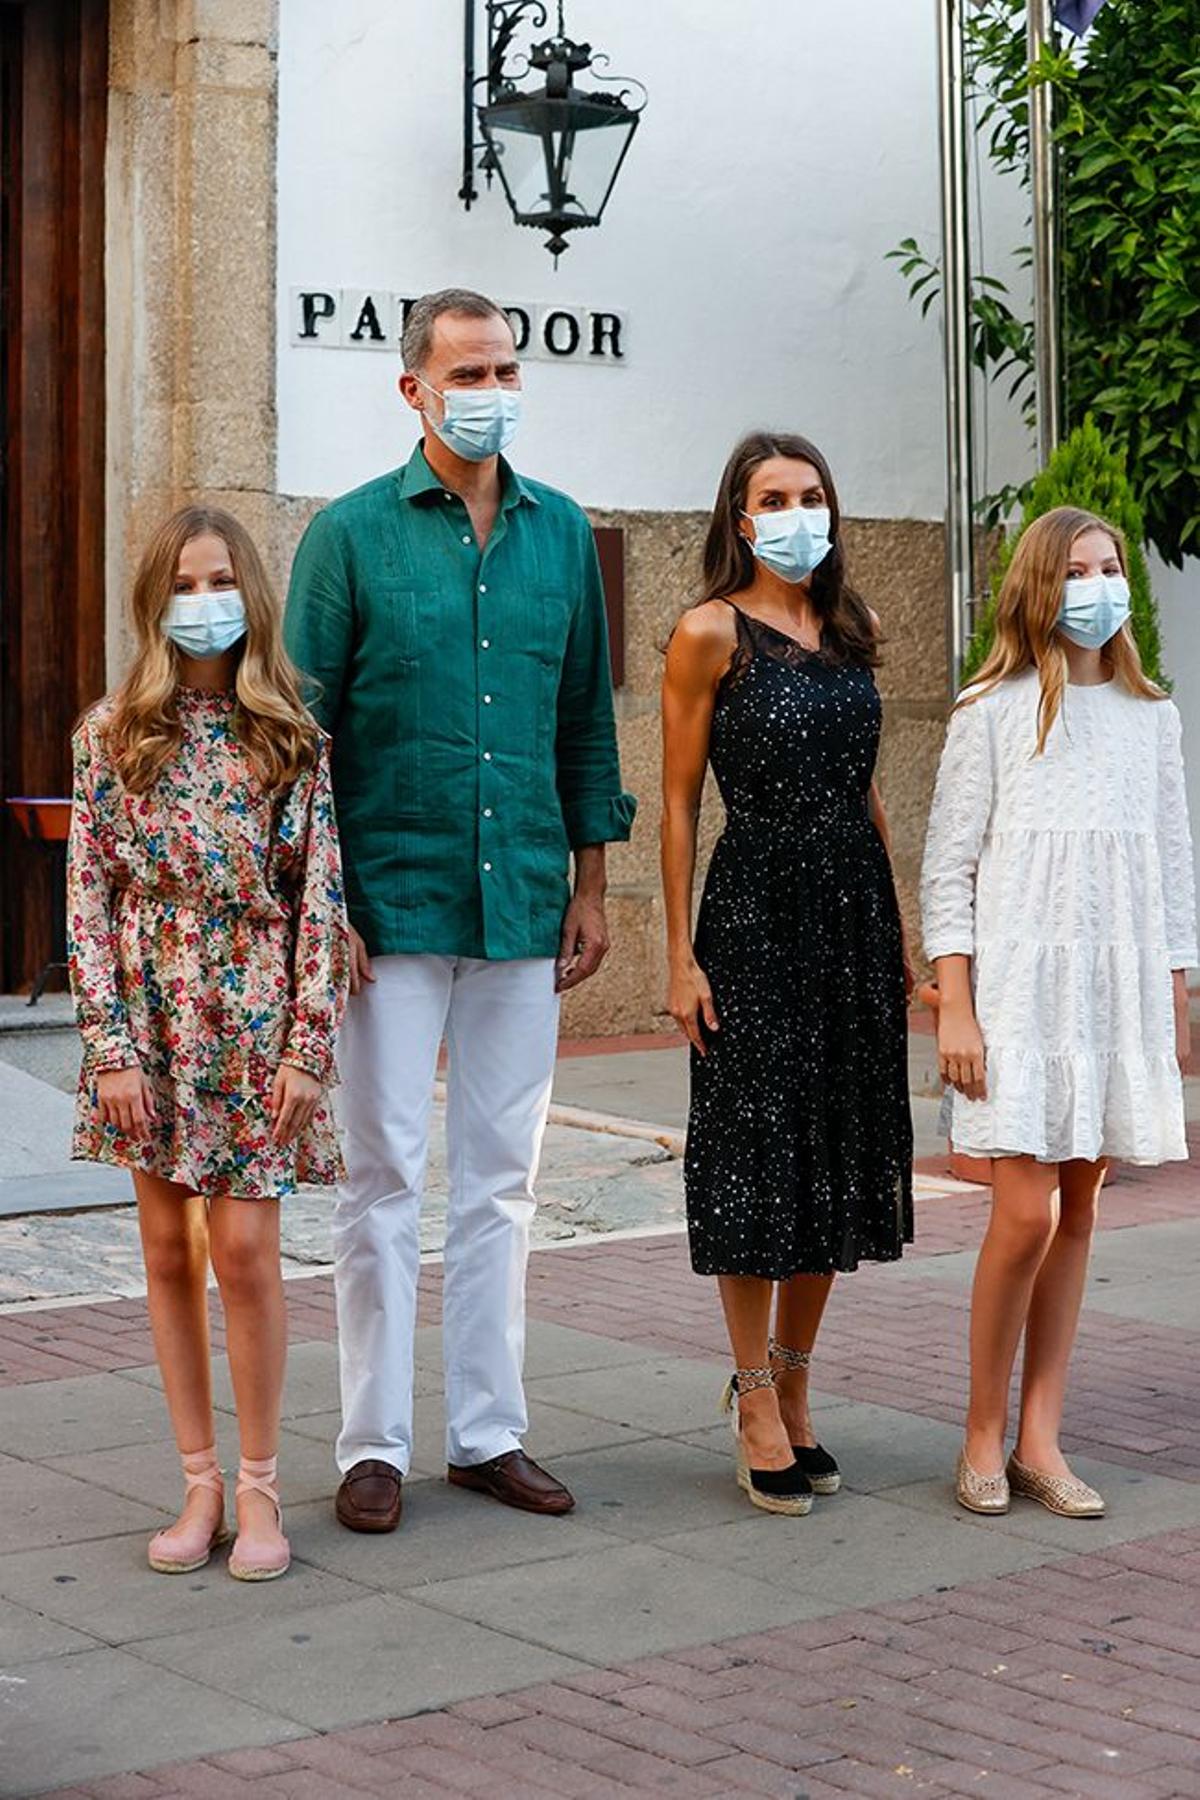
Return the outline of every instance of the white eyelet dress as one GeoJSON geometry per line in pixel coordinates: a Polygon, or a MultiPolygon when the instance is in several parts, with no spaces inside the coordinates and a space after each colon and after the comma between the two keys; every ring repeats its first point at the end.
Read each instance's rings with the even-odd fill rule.
{"type": "Polygon", "coordinates": [[[987,1098],[975,1102],[953,1095],[951,1136],[954,1149],[977,1155],[1027,1154],[1046,1162],[1107,1157],[1147,1164],[1187,1159],[1181,1077],[1175,1053],[1172,971],[1197,962],[1193,864],[1184,785],[1179,714],[1172,703],[1138,698],[1114,681],[1096,686],[1069,685],[1042,757],[1036,755],[1039,684],[1035,670],[1008,679],[952,716],[937,780],[922,871],[923,942],[929,959],[961,953],[972,958],[976,1009],[987,1057],[987,1098]]]}

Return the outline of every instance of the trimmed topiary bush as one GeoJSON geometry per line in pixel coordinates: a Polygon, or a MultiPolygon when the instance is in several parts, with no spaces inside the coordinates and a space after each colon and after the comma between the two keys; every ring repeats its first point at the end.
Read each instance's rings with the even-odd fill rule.
{"type": "Polygon", "coordinates": [[[1097,513],[1122,531],[1127,541],[1133,634],[1148,678],[1164,685],[1157,614],[1143,547],[1144,517],[1127,478],[1124,454],[1106,442],[1090,414],[1065,439],[1030,486],[1017,529],[1006,534],[992,573],[991,595],[966,651],[962,678],[964,686],[980,668],[992,644],[996,598],[1020,534],[1031,521],[1060,505],[1072,505],[1097,513]]]}

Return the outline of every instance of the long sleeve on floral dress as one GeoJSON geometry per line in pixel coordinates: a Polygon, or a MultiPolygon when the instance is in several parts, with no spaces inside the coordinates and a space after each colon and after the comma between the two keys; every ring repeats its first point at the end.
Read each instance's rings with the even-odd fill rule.
{"type": "Polygon", "coordinates": [[[72,817],[68,847],[67,880],[68,953],[71,986],[83,1048],[84,1070],[90,1074],[136,1066],[139,1059],[133,1043],[120,980],[118,944],[112,912],[113,876],[110,830],[104,825],[104,784],[113,780],[98,752],[92,722],[84,720],[72,739],[74,773],[72,817]]]}
{"type": "Polygon", "coordinates": [[[943,956],[975,954],[975,882],[980,854],[991,817],[994,793],[994,773],[987,709],[978,703],[966,705],[952,715],[939,769],[929,823],[921,877],[921,903],[925,953],[931,961],[943,956]]]}
{"type": "Polygon", "coordinates": [[[331,785],[328,741],[323,735],[314,766],[295,782],[277,827],[279,848],[296,856],[294,987],[283,1061],[304,1070],[328,1087],[335,1078],[334,1053],[336,1035],[345,1007],[349,983],[349,945],[341,862],[331,785]]]}
{"type": "Polygon", "coordinates": [[[1189,825],[1182,753],[1182,724],[1177,708],[1170,702],[1163,702],[1159,746],[1157,832],[1164,901],[1167,947],[1172,970],[1191,968],[1197,965],[1197,938],[1193,850],[1189,825]]]}

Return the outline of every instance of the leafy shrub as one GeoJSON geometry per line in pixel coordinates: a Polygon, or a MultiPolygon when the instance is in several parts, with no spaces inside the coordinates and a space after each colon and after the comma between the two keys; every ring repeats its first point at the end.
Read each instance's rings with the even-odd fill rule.
{"type": "Polygon", "coordinates": [[[1122,530],[1127,542],[1131,596],[1132,629],[1146,673],[1152,680],[1162,683],[1160,640],[1155,606],[1143,549],[1144,519],[1126,473],[1125,455],[1107,443],[1090,414],[1061,444],[1028,489],[1018,528],[1006,536],[993,570],[991,596],[969,644],[962,669],[964,686],[980,668],[993,642],[996,598],[1021,533],[1032,520],[1061,505],[1072,505],[1092,511],[1122,530]]]}

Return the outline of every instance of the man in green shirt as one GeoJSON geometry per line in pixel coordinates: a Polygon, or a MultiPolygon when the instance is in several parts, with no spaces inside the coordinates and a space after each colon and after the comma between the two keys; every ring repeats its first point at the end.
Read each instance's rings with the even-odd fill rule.
{"type": "Polygon", "coordinates": [[[566,495],[517,475],[500,454],[517,427],[521,381],[511,328],[499,307],[469,290],[446,290],[417,301],[404,328],[401,395],[421,417],[423,438],[405,465],[330,504],[308,527],[294,563],[284,626],[291,655],[314,684],[313,710],[333,737],[332,764],[352,928],[353,990],[339,1049],[348,1179],[335,1208],[334,1237],[342,1396],[337,1517],[352,1530],[390,1531],[400,1520],[402,1478],[410,1466],[419,1212],[439,1044],[449,1049],[447,1122],[450,1186],[444,1265],[443,1325],[449,1479],[530,1511],[562,1513],[574,1504],[568,1490],[524,1454],[524,1279],[535,1177],[553,1076],[560,994],[594,973],[605,953],[605,844],[629,837],[636,802],[620,788],[600,571],[588,519],[566,495]]]}

